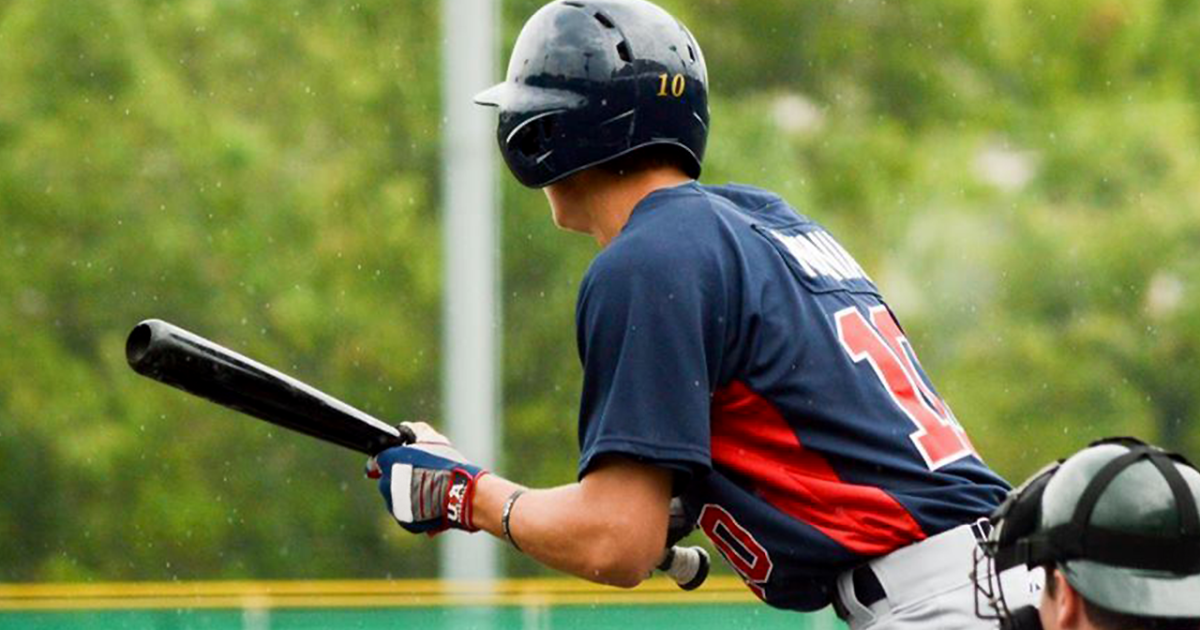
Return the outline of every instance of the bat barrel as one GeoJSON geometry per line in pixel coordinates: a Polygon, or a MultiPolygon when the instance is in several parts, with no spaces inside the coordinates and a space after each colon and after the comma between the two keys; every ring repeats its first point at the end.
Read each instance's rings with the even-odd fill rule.
{"type": "Polygon", "coordinates": [[[300,381],[165,321],[152,319],[135,325],[126,342],[126,358],[132,369],[142,375],[216,403],[293,430],[371,455],[389,446],[404,442],[403,431],[300,381]]]}
{"type": "Polygon", "coordinates": [[[139,323],[132,331],[127,339],[125,349],[127,361],[131,367],[138,371],[138,366],[144,365],[143,360],[150,347],[151,342],[154,338],[154,327],[163,323],[158,320],[149,320],[139,323]]]}

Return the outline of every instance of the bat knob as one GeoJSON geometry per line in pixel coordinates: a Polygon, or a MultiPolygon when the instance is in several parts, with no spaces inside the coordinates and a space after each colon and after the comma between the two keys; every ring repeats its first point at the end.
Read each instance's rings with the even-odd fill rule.
{"type": "Polygon", "coordinates": [[[691,579],[686,582],[678,584],[681,589],[690,591],[696,589],[704,583],[708,576],[710,569],[710,559],[709,555],[705,549],[698,547],[693,547],[696,552],[696,566],[695,573],[691,579]]]}
{"type": "Polygon", "coordinates": [[[668,549],[661,563],[658,568],[668,574],[682,590],[694,590],[703,584],[709,574],[710,566],[710,558],[706,550],[700,547],[673,547],[668,549]]]}

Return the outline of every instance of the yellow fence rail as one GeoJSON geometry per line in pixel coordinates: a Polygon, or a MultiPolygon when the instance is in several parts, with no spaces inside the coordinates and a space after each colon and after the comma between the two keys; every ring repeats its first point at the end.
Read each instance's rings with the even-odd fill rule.
{"type": "Polygon", "coordinates": [[[741,582],[732,576],[713,576],[698,591],[684,592],[665,578],[651,579],[634,589],[618,589],[565,578],[513,579],[485,582],[422,580],[251,581],[0,584],[0,611],[229,608],[236,609],[307,608],[381,608],[404,607],[603,605],[706,604],[751,603],[757,601],[741,582]]]}

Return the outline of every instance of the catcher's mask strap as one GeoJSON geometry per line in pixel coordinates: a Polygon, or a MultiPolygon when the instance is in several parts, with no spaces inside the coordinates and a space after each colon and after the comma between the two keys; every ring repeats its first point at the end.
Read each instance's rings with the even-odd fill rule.
{"type": "Polygon", "coordinates": [[[1013,491],[991,516],[992,531],[987,541],[982,546],[986,553],[994,558],[995,570],[1001,572],[1018,565],[1034,566],[1029,557],[1028,537],[1035,532],[1040,521],[1042,495],[1046,486],[1062,464],[1062,460],[1058,460],[1045,466],[1013,491]]]}

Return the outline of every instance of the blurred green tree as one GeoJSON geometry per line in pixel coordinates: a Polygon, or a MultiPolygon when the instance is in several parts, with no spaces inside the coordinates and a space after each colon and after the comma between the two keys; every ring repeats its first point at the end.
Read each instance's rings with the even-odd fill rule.
{"type": "MultiPolygon", "coordinates": [[[[170,319],[304,378],[387,419],[438,418],[440,271],[438,165],[440,125],[437,3],[368,1],[346,4],[294,0],[266,3],[0,0],[0,541],[0,581],[55,580],[418,576],[437,569],[433,543],[403,534],[386,517],[355,456],[285,434],[137,378],[123,365],[123,334],[145,316],[170,319]]],[[[1200,5],[1169,0],[1001,0],[977,5],[954,2],[664,0],[703,44],[712,79],[714,121],[705,181],[740,180],[775,189],[842,238],[888,295],[931,374],[989,462],[1013,480],[1105,433],[1134,433],[1195,454],[1200,404],[1192,384],[1200,355],[1200,200],[1195,41],[1200,5]]],[[[559,233],[541,196],[505,178],[503,230],[505,474],[535,485],[574,479],[579,370],[574,349],[573,305],[578,282],[596,249],[589,237],[559,233]]],[[[505,2],[504,50],[539,0],[505,2]]],[[[513,554],[512,573],[540,571],[513,554]]]]}

